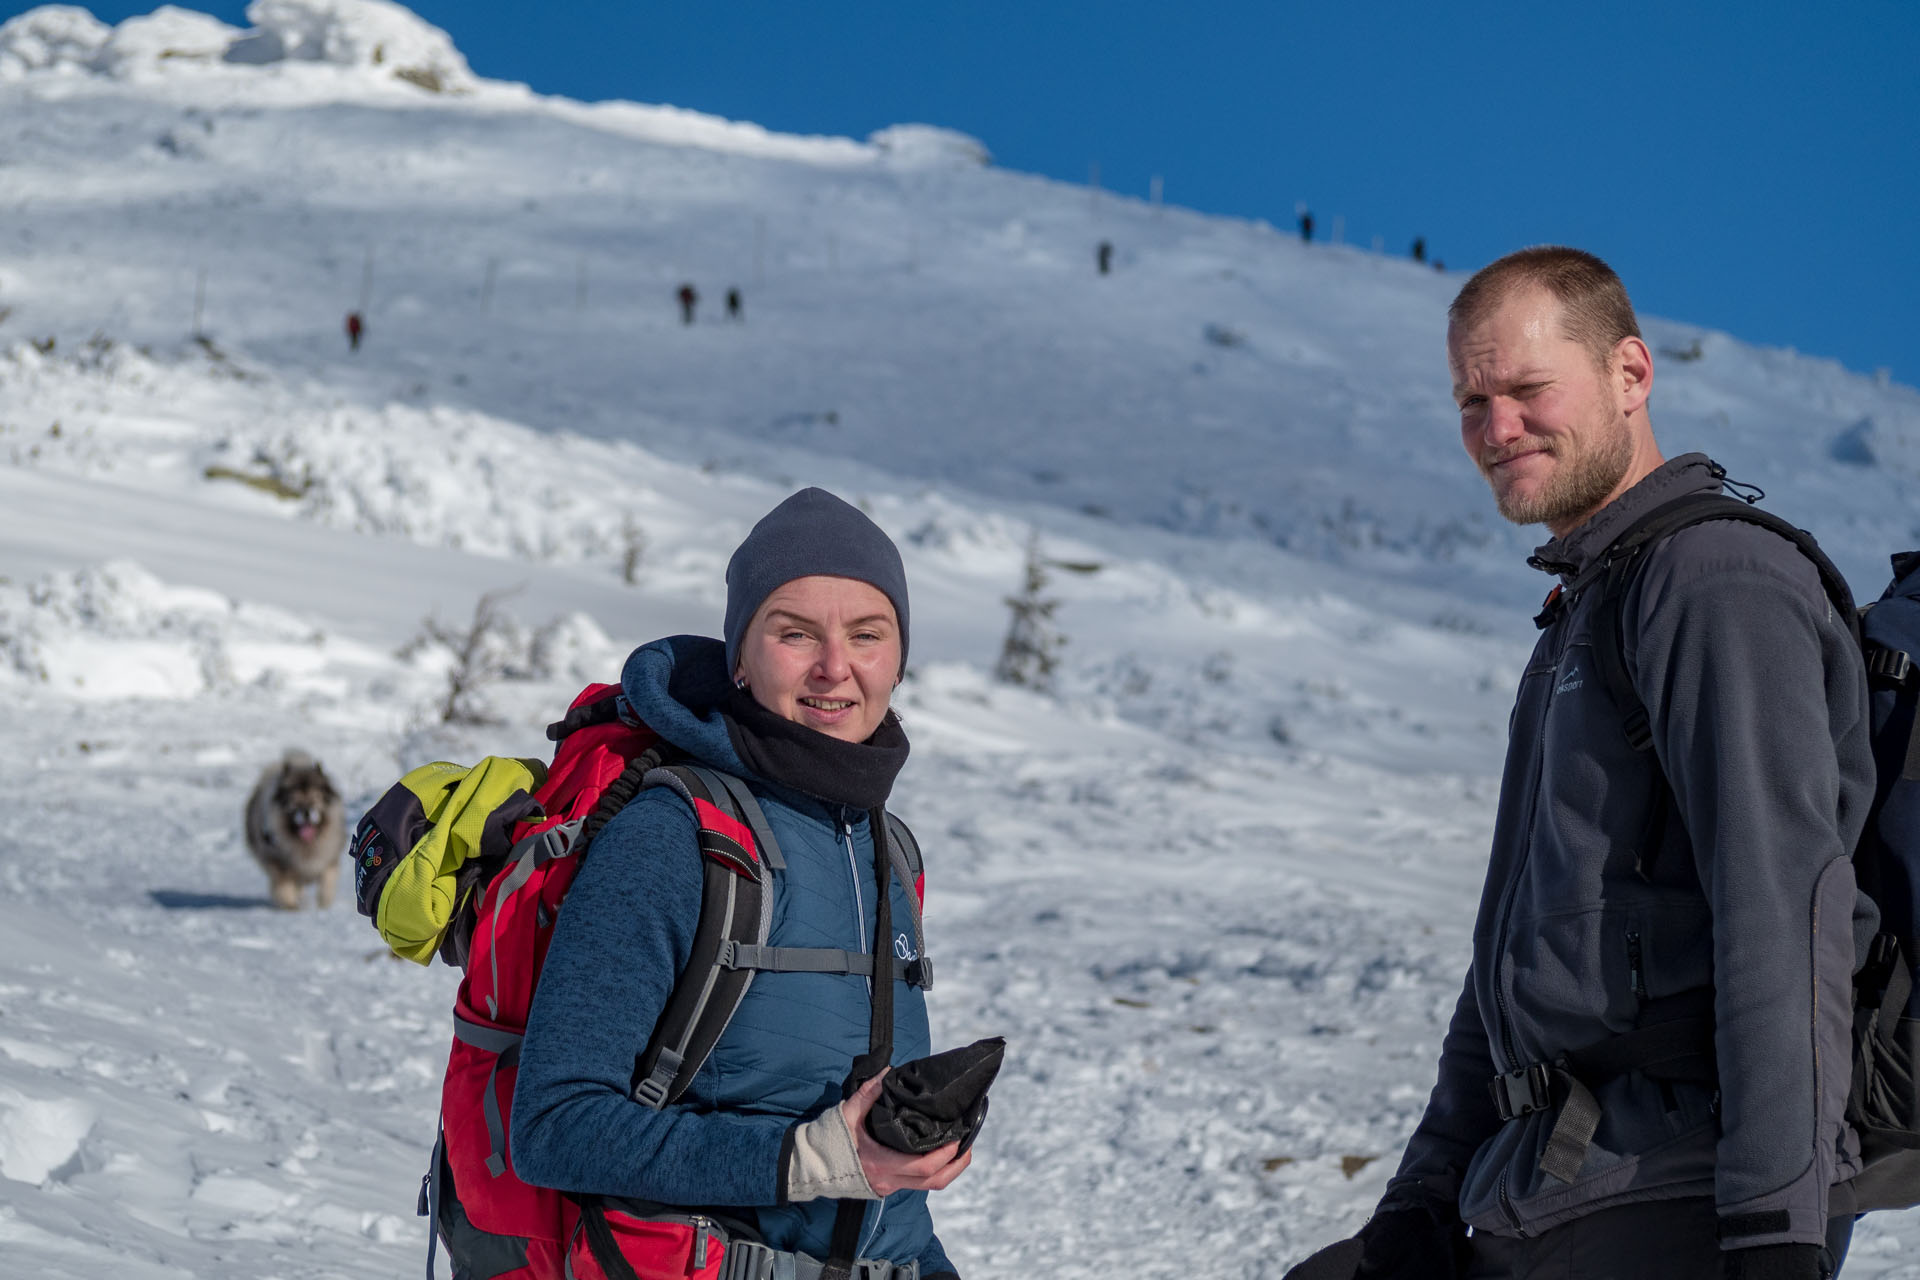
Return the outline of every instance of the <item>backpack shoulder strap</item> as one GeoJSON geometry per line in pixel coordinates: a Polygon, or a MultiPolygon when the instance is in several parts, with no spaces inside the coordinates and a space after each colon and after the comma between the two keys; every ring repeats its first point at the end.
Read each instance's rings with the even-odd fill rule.
{"type": "Polygon", "coordinates": [[[732,967],[726,962],[733,946],[764,946],[771,924],[772,894],[753,826],[717,773],[683,763],[655,768],[644,775],[643,787],[663,786],[682,796],[694,811],[703,866],[702,908],[688,963],[679,977],[645,1049],[637,1060],[631,1096],[656,1110],[681,1097],[716,1044],[750,985],[754,971],[732,967]]]}
{"type": "Polygon", "coordinates": [[[1791,542],[1815,567],[1831,603],[1859,640],[1858,615],[1848,583],[1810,535],[1779,516],[1737,498],[1721,494],[1693,495],[1668,503],[1631,524],[1590,569],[1599,579],[1591,643],[1601,678],[1622,714],[1622,728],[1635,751],[1650,750],[1653,742],[1646,709],[1630,679],[1624,660],[1624,599],[1649,550],[1686,527],[1717,520],[1735,520],[1757,525],[1791,542]]]}
{"type": "Polygon", "coordinates": [[[924,867],[921,848],[908,825],[890,810],[884,813],[889,855],[895,874],[907,890],[916,957],[905,965],[905,976],[909,982],[926,990],[932,987],[932,964],[927,952],[923,921],[924,893],[924,867]]]}

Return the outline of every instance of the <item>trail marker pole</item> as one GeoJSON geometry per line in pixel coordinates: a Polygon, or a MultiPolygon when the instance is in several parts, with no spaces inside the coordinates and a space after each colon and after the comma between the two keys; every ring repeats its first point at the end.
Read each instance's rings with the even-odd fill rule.
{"type": "Polygon", "coordinates": [[[197,339],[203,336],[202,323],[205,297],[206,271],[203,266],[197,274],[193,315],[192,336],[197,339]]]}

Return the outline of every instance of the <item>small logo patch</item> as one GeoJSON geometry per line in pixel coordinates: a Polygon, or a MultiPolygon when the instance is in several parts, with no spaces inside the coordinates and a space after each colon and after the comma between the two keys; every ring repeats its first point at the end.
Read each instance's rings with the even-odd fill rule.
{"type": "Polygon", "coordinates": [[[918,954],[908,934],[897,934],[894,944],[894,952],[897,958],[905,962],[910,962],[918,959],[918,954]]]}
{"type": "Polygon", "coordinates": [[[1581,688],[1584,683],[1584,677],[1577,669],[1570,672],[1554,690],[1555,695],[1569,694],[1581,688]]]}

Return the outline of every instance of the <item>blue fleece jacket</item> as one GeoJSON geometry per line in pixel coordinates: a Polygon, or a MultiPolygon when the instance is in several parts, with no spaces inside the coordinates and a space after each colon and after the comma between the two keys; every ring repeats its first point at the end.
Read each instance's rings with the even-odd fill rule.
{"type": "MultiPolygon", "coordinates": [[[[846,974],[757,974],[734,1019],[681,1100],[659,1111],[629,1098],[634,1067],[690,953],[701,910],[702,870],[692,813],[678,795],[655,788],[636,797],[597,837],[562,910],[529,1017],[514,1098],[510,1152],[516,1172],[529,1183],[571,1191],[717,1210],[751,1221],[770,1246],[827,1257],[837,1201],[780,1202],[787,1137],[793,1127],[835,1105],[852,1060],[867,1050],[871,1004],[866,979],[846,974]]],[[[761,802],[788,866],[775,876],[771,945],[871,950],[875,920],[872,884],[873,849],[865,812],[824,802],[752,775],[741,762],[720,713],[691,710],[668,691],[725,688],[724,648],[714,639],[678,636],[636,649],[622,676],[627,700],[646,723],[699,762],[745,779],[761,802]]],[[[954,1271],[932,1230],[924,1192],[900,1192],[867,1207],[861,1256],[919,1263],[925,1275],[954,1271]]],[[[900,980],[895,991],[894,1063],[904,1063],[931,1051],[924,993],[900,980]]],[[[910,930],[907,887],[894,884],[892,906],[896,934],[910,930]]]]}

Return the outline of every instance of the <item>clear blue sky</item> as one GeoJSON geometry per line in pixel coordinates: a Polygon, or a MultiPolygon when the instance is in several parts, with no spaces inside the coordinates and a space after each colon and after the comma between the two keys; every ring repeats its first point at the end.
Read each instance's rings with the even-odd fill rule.
{"type": "MultiPolygon", "coordinates": [[[[1471,269],[1523,244],[1556,241],[1592,249],[1616,265],[1642,311],[1692,321],[1920,383],[1920,3],[1886,0],[1820,6],[1792,0],[1575,4],[1282,3],[1277,0],[810,0],[733,0],[712,4],[598,0],[416,0],[414,10],[451,33],[478,73],[569,96],[671,103],[791,131],[855,135],[904,120],[944,124],[979,136],[1003,166],[1084,182],[1097,162],[1104,187],[1143,196],[1158,173],[1171,203],[1292,226],[1297,202],[1309,205],[1323,235],[1341,215],[1347,241],[1403,253],[1417,234],[1451,270],[1471,269]]],[[[109,22],[154,6],[101,0],[88,7],[109,22]]],[[[187,4],[244,26],[239,0],[187,4]]],[[[0,18],[32,6],[0,0],[0,18]]]]}

